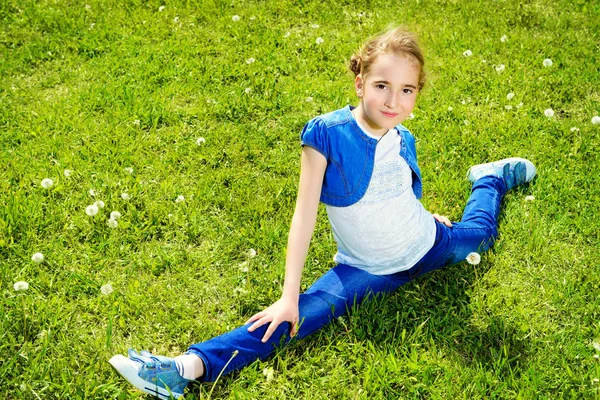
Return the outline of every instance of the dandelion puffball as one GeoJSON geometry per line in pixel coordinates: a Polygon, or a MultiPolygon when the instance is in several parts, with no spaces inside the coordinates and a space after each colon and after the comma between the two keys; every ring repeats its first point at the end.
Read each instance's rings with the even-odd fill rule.
{"type": "Polygon", "coordinates": [[[196,139],[196,143],[197,145],[201,145],[205,143],[206,141],[206,139],[204,137],[200,137],[196,139]]]}
{"type": "Polygon", "coordinates": [[[53,180],[49,178],[46,178],[41,181],[41,186],[45,189],[46,189],[50,188],[53,184],[53,180]]]}
{"type": "Polygon", "coordinates": [[[128,167],[124,168],[124,171],[129,174],[132,174],[134,170],[133,169],[132,167],[128,167]]]}
{"type": "Polygon", "coordinates": [[[65,169],[64,172],[64,176],[66,177],[70,177],[72,175],[72,171],[68,169],[65,169]]]}
{"type": "Polygon", "coordinates": [[[307,102],[311,102],[313,101],[313,97],[310,96],[306,98],[305,101],[307,102]]]}
{"type": "Polygon", "coordinates": [[[234,21],[238,21],[240,20],[240,16],[236,15],[234,15],[233,17],[232,15],[232,20],[234,21]]]}
{"type": "Polygon", "coordinates": [[[496,65],[495,69],[497,72],[501,72],[505,70],[505,65],[503,64],[501,64],[497,66],[496,65]]]}
{"type": "Polygon", "coordinates": [[[177,203],[181,203],[185,201],[185,199],[183,195],[179,195],[176,199],[175,202],[177,203]]]}
{"type": "Polygon", "coordinates": [[[553,117],[554,115],[554,111],[551,109],[547,109],[544,111],[544,115],[549,118],[553,117]]]}
{"type": "Polygon", "coordinates": [[[573,127],[569,129],[571,130],[569,131],[574,132],[579,131],[579,128],[575,127],[573,127]]]}
{"type": "Polygon", "coordinates": [[[470,252],[466,258],[467,262],[472,265],[477,265],[480,263],[481,259],[481,257],[479,253],[475,252],[470,252]]]}
{"type": "Polygon", "coordinates": [[[105,203],[103,201],[99,200],[94,203],[95,207],[96,206],[100,209],[101,209],[105,207],[105,203]]]}
{"type": "Polygon", "coordinates": [[[38,253],[33,254],[31,260],[32,258],[32,261],[39,264],[40,263],[44,260],[44,258],[43,254],[38,252],[38,253]]]}
{"type": "Polygon", "coordinates": [[[95,204],[93,204],[86,207],[85,212],[88,216],[94,216],[98,213],[99,209],[97,205],[95,204]]]}
{"type": "Polygon", "coordinates": [[[121,218],[121,213],[117,211],[112,211],[110,214],[110,219],[116,220],[120,218],[121,218]]]}
{"type": "Polygon", "coordinates": [[[246,94],[250,94],[252,90],[249,86],[248,88],[245,88],[245,92],[246,94]]]}
{"type": "Polygon", "coordinates": [[[255,62],[255,59],[251,57],[252,58],[247,59],[246,62],[247,64],[251,64],[255,62]]]}
{"type": "Polygon", "coordinates": [[[107,222],[107,224],[109,227],[114,229],[115,228],[118,226],[118,223],[116,219],[110,218],[107,222]]]}
{"type": "Polygon", "coordinates": [[[525,197],[525,201],[529,201],[530,202],[535,200],[535,197],[533,195],[529,195],[525,197]]]}
{"type": "Polygon", "coordinates": [[[19,281],[14,283],[14,289],[15,291],[28,290],[29,286],[27,282],[23,281],[19,281]]]}
{"type": "Polygon", "coordinates": [[[508,93],[506,97],[507,97],[508,100],[512,100],[514,98],[515,94],[511,92],[512,93],[508,93]]]}
{"type": "Polygon", "coordinates": [[[597,125],[599,125],[600,123],[600,117],[598,116],[594,116],[591,120],[592,124],[597,125]]]}
{"type": "Polygon", "coordinates": [[[266,381],[269,382],[273,379],[274,375],[274,371],[273,368],[264,368],[263,370],[263,374],[266,378],[266,381]]]}
{"type": "Polygon", "coordinates": [[[508,41],[507,35],[503,35],[500,39],[500,41],[504,43],[508,41]]]}
{"type": "Polygon", "coordinates": [[[89,193],[92,197],[96,196],[97,192],[93,189],[91,189],[90,188],[89,193]]]}
{"type": "Polygon", "coordinates": [[[252,248],[250,249],[249,249],[247,253],[250,258],[252,258],[256,256],[257,254],[256,250],[252,248]]]}
{"type": "Polygon", "coordinates": [[[166,6],[160,6],[158,9],[159,13],[160,12],[164,11],[165,7],[166,6]]]}
{"type": "Polygon", "coordinates": [[[316,40],[316,44],[319,45],[323,43],[324,43],[324,39],[320,37],[319,36],[316,40]]]}
{"type": "Polygon", "coordinates": [[[131,198],[129,194],[127,193],[122,193],[121,196],[122,199],[126,201],[130,200],[131,198]]]}
{"type": "Polygon", "coordinates": [[[112,293],[113,292],[113,288],[111,284],[110,283],[102,286],[100,290],[103,295],[108,295],[112,293]]]}
{"type": "Polygon", "coordinates": [[[553,65],[553,61],[550,59],[547,59],[543,60],[543,66],[545,67],[549,67],[553,65]]]}
{"type": "Polygon", "coordinates": [[[467,50],[463,52],[463,56],[470,57],[468,56],[472,56],[472,54],[473,54],[471,50],[467,50]]]}

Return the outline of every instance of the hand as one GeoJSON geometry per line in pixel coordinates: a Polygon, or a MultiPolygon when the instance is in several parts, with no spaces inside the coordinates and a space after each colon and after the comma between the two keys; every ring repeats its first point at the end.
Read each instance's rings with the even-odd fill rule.
{"type": "Polygon", "coordinates": [[[448,227],[452,227],[452,223],[451,222],[446,216],[442,216],[438,214],[432,214],[432,215],[436,221],[442,223],[448,227]]]}
{"type": "Polygon", "coordinates": [[[277,327],[283,322],[289,322],[293,325],[290,334],[292,337],[296,335],[298,328],[299,312],[297,299],[291,299],[282,297],[266,309],[252,316],[246,323],[247,324],[253,322],[255,323],[248,328],[248,332],[252,332],[263,325],[270,323],[270,324],[261,341],[264,343],[269,339],[277,327]]]}

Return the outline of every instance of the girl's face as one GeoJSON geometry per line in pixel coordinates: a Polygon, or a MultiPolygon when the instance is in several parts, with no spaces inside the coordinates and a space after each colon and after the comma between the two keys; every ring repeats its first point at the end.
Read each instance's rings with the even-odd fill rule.
{"type": "Polygon", "coordinates": [[[418,91],[420,68],[418,62],[409,57],[390,54],[382,54],[376,58],[366,79],[360,75],[356,76],[355,85],[357,96],[361,99],[358,107],[352,111],[358,122],[372,134],[380,136],[403,121],[410,115],[414,108],[418,91]]]}

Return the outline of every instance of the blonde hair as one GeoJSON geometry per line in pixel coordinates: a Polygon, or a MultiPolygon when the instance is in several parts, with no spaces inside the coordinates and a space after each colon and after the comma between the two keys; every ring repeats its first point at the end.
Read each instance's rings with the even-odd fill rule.
{"type": "Polygon", "coordinates": [[[384,54],[392,54],[400,56],[407,56],[418,62],[420,68],[418,88],[421,90],[425,84],[426,76],[424,69],[424,57],[421,49],[414,34],[402,27],[398,27],[387,31],[373,38],[364,44],[350,59],[349,68],[356,76],[360,74],[364,79],[368,74],[371,67],[379,55],[384,54]]]}

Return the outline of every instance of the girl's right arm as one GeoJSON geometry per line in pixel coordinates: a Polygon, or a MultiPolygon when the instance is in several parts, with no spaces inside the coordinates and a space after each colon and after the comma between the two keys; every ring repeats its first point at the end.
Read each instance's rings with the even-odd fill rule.
{"type": "Polygon", "coordinates": [[[252,316],[246,323],[255,322],[247,329],[251,332],[269,322],[270,324],[261,342],[266,342],[281,322],[289,322],[293,325],[290,333],[293,337],[298,330],[299,315],[298,306],[301,275],[316,222],[318,207],[324,175],[327,164],[326,158],[316,150],[305,145],[302,150],[300,180],[296,206],[289,233],[286,260],[286,268],[283,292],[281,298],[264,310],[252,316]]]}

